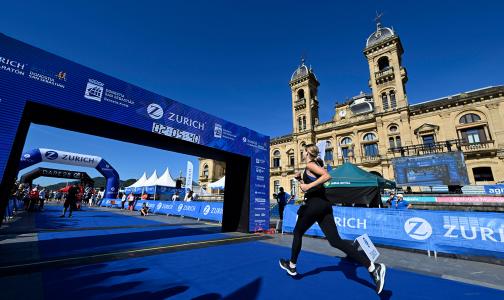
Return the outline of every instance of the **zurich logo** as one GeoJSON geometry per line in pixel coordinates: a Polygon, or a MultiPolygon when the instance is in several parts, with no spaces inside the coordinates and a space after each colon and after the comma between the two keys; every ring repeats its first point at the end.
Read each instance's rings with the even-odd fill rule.
{"type": "Polygon", "coordinates": [[[156,209],[158,210],[162,208],[162,203],[158,203],[156,209]]]}
{"type": "Polygon", "coordinates": [[[210,205],[206,205],[204,208],[203,213],[204,215],[208,215],[209,211],[210,213],[210,207],[211,209],[210,205]]]}
{"type": "Polygon", "coordinates": [[[178,213],[179,212],[182,210],[183,206],[183,204],[179,204],[178,208],[177,209],[178,213]]]}
{"type": "Polygon", "coordinates": [[[424,219],[416,217],[414,217],[407,220],[404,225],[404,229],[407,234],[412,238],[418,240],[425,240],[429,238],[432,234],[432,228],[429,222],[424,219]]]}
{"type": "Polygon", "coordinates": [[[159,119],[163,117],[164,113],[164,112],[160,105],[154,103],[150,103],[147,108],[147,112],[151,118],[155,119],[159,119]]]}
{"type": "Polygon", "coordinates": [[[245,137],[242,138],[242,139],[245,144],[247,142],[247,138],[245,137]]]}
{"type": "Polygon", "coordinates": [[[45,157],[50,160],[54,160],[58,158],[58,153],[55,151],[48,151],[45,153],[45,157]]]}
{"type": "Polygon", "coordinates": [[[26,159],[28,159],[32,156],[29,154],[24,154],[24,156],[22,156],[26,159]]]}

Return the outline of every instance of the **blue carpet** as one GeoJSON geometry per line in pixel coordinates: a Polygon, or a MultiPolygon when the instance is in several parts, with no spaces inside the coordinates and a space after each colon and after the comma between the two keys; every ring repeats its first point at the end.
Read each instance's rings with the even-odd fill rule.
{"type": "MultiPolygon", "coordinates": [[[[168,226],[137,228],[100,229],[94,230],[47,232],[42,232],[38,234],[39,255],[41,259],[69,256],[99,254],[123,250],[168,245],[228,237],[220,232],[220,227],[212,226],[201,228],[192,228],[175,226],[168,226]]],[[[58,217],[61,212],[57,207],[51,207],[45,212],[38,214],[36,220],[38,228],[65,229],[72,229],[114,226],[133,226],[160,225],[165,224],[146,218],[141,218],[109,212],[90,209],[75,212],[74,217],[70,219],[58,217]]]]}
{"type": "Polygon", "coordinates": [[[483,299],[487,300],[504,298],[504,293],[500,291],[392,269],[387,270],[387,281],[384,291],[380,297],[375,294],[373,284],[366,270],[347,260],[306,252],[301,253],[297,271],[301,274],[297,279],[293,279],[278,267],[277,258],[289,256],[288,248],[257,242],[251,242],[177,252],[63,269],[43,272],[45,298],[98,299],[282,299],[442,299],[483,299]]]}
{"type": "MultiPolygon", "coordinates": [[[[148,217],[144,218],[133,217],[132,215],[126,215],[84,207],[82,211],[74,211],[72,218],[59,218],[62,212],[63,206],[47,205],[44,212],[36,212],[36,227],[39,229],[60,229],[98,227],[125,226],[136,226],[162,224],[163,223],[148,219],[148,217]]],[[[132,214],[138,215],[138,212],[132,212],[132,214]]]]}

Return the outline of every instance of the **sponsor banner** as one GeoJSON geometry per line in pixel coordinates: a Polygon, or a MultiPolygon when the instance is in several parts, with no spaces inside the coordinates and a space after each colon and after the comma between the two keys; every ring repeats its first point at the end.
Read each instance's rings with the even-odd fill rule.
{"type": "Polygon", "coordinates": [[[494,195],[504,195],[504,185],[486,185],[484,186],[485,194],[494,195]]]}
{"type": "Polygon", "coordinates": [[[146,192],[148,194],[154,194],[156,191],[156,186],[147,186],[149,187],[145,187],[144,192],[146,192]]]}
{"type": "MultiPolygon", "coordinates": [[[[375,244],[417,249],[438,251],[447,253],[471,255],[483,255],[504,258],[504,215],[497,213],[441,211],[404,210],[356,208],[347,207],[333,207],[334,220],[338,227],[338,231],[343,239],[352,240],[361,235],[367,234],[375,244]]],[[[284,232],[292,232],[297,218],[298,205],[287,205],[284,214],[284,222],[282,228],[284,232]]],[[[310,235],[324,236],[319,226],[315,224],[306,232],[310,235]]]]}
{"type": "Polygon", "coordinates": [[[436,197],[436,202],[441,203],[452,203],[457,202],[476,203],[504,203],[504,197],[499,197],[485,196],[477,197],[473,196],[467,197],[448,196],[446,197],[436,197]]]}
{"type": "Polygon", "coordinates": [[[193,218],[198,218],[201,207],[201,202],[185,202],[177,201],[178,205],[176,207],[176,215],[185,216],[193,218]]]}
{"type": "MultiPolygon", "coordinates": [[[[412,196],[405,196],[404,199],[405,200],[409,202],[436,202],[436,197],[426,196],[416,196],[418,197],[412,196]]],[[[389,197],[382,196],[381,198],[383,203],[385,203],[388,199],[389,197]]]]}
{"type": "Polygon", "coordinates": [[[185,188],[192,190],[193,188],[193,166],[192,162],[188,161],[187,163],[186,174],[186,179],[185,188]]]}
{"type": "Polygon", "coordinates": [[[223,203],[221,202],[203,202],[201,205],[201,209],[199,214],[199,218],[205,220],[222,221],[223,211],[223,203]]]}
{"type": "Polygon", "coordinates": [[[96,168],[102,159],[101,157],[81,154],[63,151],[48,149],[40,148],[41,157],[43,162],[59,163],[63,164],[81,166],[96,168]]]}
{"type": "Polygon", "coordinates": [[[127,187],[124,189],[124,193],[127,195],[133,192],[133,188],[129,187],[127,187]]]}

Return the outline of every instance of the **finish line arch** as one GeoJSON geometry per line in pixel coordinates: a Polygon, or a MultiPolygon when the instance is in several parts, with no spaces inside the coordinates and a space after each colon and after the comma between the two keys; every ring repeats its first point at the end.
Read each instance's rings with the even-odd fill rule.
{"type": "Polygon", "coordinates": [[[19,166],[19,171],[33,165],[43,162],[62,164],[94,168],[102,175],[106,178],[106,183],[105,198],[116,198],[118,193],[120,180],[118,172],[103,158],[96,156],[44,148],[38,148],[22,154],[19,166]]]}
{"type": "Polygon", "coordinates": [[[45,168],[39,167],[28,172],[24,174],[20,177],[20,183],[28,183],[31,187],[33,180],[34,180],[40,177],[65,178],[68,179],[78,180],[89,183],[94,184],[94,182],[86,172],[55,169],[45,168]]]}
{"type": "Polygon", "coordinates": [[[222,230],[248,232],[269,228],[269,137],[138,87],[0,34],[0,141],[0,213],[4,213],[10,189],[14,183],[19,167],[22,150],[31,122],[157,148],[226,162],[226,189],[224,195],[222,230]]]}

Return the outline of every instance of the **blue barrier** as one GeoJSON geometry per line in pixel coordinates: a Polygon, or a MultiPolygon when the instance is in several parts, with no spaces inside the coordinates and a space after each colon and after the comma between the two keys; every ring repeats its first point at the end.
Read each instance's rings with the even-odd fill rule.
{"type": "MultiPolygon", "coordinates": [[[[404,200],[408,201],[409,202],[436,202],[436,197],[428,196],[404,196],[404,200]]],[[[381,198],[384,203],[388,200],[389,197],[383,196],[381,198]]]]}
{"type": "MultiPolygon", "coordinates": [[[[134,206],[134,210],[139,211],[142,207],[144,202],[146,203],[151,213],[171,215],[189,217],[197,219],[206,220],[217,221],[221,222],[223,213],[223,202],[197,202],[171,201],[149,200],[137,200],[134,206]]],[[[110,199],[104,200],[101,206],[110,206],[110,199]]]]}
{"type": "MultiPolygon", "coordinates": [[[[333,214],[340,234],[343,239],[354,240],[357,236],[367,233],[373,241],[377,244],[457,254],[491,256],[504,258],[504,215],[499,213],[434,211],[356,208],[348,207],[333,207],[333,214]]],[[[297,218],[298,205],[287,205],[284,213],[283,232],[292,232],[297,218]]],[[[307,235],[324,236],[319,226],[316,224],[307,231],[307,235]]]]}

